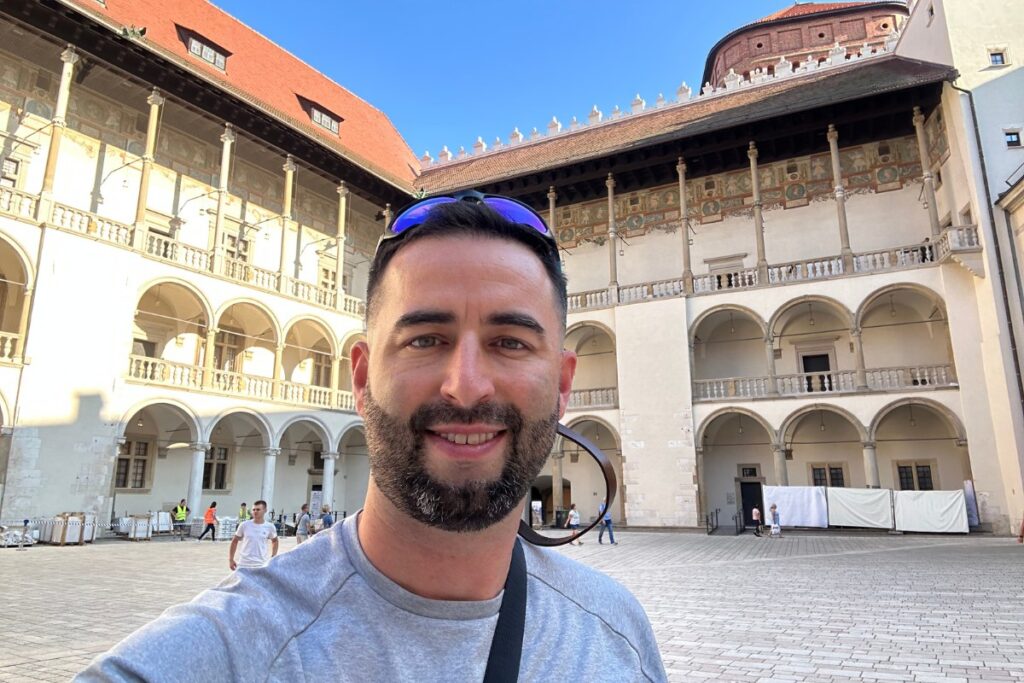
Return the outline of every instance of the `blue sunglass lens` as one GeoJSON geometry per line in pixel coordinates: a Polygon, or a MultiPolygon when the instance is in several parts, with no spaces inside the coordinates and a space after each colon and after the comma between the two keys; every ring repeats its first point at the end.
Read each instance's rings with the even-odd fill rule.
{"type": "Polygon", "coordinates": [[[531,209],[515,201],[499,197],[486,197],[484,203],[512,222],[527,225],[535,229],[541,234],[546,236],[550,234],[548,229],[541,218],[531,209]]]}
{"type": "Polygon", "coordinates": [[[424,200],[414,205],[397,216],[390,227],[390,233],[397,234],[422,223],[426,218],[428,213],[435,207],[442,204],[452,203],[456,201],[453,197],[437,197],[424,200]]]}

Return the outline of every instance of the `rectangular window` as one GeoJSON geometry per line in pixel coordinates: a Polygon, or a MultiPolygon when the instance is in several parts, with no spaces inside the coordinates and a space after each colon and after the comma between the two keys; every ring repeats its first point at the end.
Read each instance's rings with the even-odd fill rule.
{"type": "Polygon", "coordinates": [[[222,237],[226,256],[232,259],[243,262],[248,263],[250,255],[250,241],[246,239],[239,239],[236,235],[226,234],[222,237]]]}
{"type": "Polygon", "coordinates": [[[916,465],[915,469],[917,477],[918,490],[927,491],[933,490],[933,486],[931,468],[929,465],[916,465]]]}
{"type": "Polygon", "coordinates": [[[313,360],[313,370],[312,385],[320,387],[330,387],[331,365],[331,358],[329,354],[317,352],[313,352],[312,356],[313,360]]]}
{"type": "Polygon", "coordinates": [[[829,474],[830,486],[835,487],[845,487],[844,474],[842,467],[833,467],[829,467],[829,474]]]}
{"type": "Polygon", "coordinates": [[[813,486],[841,487],[845,487],[845,472],[843,464],[824,464],[813,464],[810,466],[811,470],[811,481],[813,486]]]}
{"type": "Polygon", "coordinates": [[[912,466],[899,465],[898,470],[899,482],[900,490],[915,490],[915,486],[913,470],[912,466]]]}
{"type": "Polygon", "coordinates": [[[226,330],[220,330],[215,337],[215,352],[214,367],[227,372],[241,372],[241,362],[236,362],[243,349],[243,338],[241,334],[226,330]]]}
{"type": "Polygon", "coordinates": [[[225,490],[227,487],[227,471],[229,459],[229,452],[227,447],[217,446],[212,446],[206,453],[203,476],[203,490],[225,490]]]}
{"type": "Polygon", "coordinates": [[[1005,131],[1004,135],[1006,146],[1009,148],[1017,148],[1021,147],[1021,135],[1020,131],[1005,131]]]}
{"type": "Polygon", "coordinates": [[[330,131],[336,135],[339,131],[339,121],[334,117],[320,110],[315,107],[311,107],[311,113],[313,122],[325,129],[330,131]]]}
{"type": "Polygon", "coordinates": [[[932,463],[910,462],[897,464],[897,471],[900,490],[911,490],[930,491],[935,489],[935,485],[933,473],[933,467],[932,463]]]}
{"type": "Polygon", "coordinates": [[[8,187],[12,188],[16,186],[20,165],[19,161],[12,159],[4,159],[2,163],[2,173],[0,173],[0,186],[8,187]]]}
{"type": "Polygon", "coordinates": [[[115,488],[140,489],[145,488],[150,446],[150,442],[137,442],[127,441],[119,446],[119,455],[115,472],[115,488]]]}
{"type": "Polygon", "coordinates": [[[812,486],[827,486],[826,468],[822,467],[812,467],[812,486]]]}
{"type": "Polygon", "coordinates": [[[189,52],[193,55],[211,64],[222,70],[226,68],[226,55],[215,49],[209,45],[203,43],[194,37],[189,37],[189,52]]]}
{"type": "Polygon", "coordinates": [[[989,53],[990,61],[991,65],[996,66],[1002,66],[1006,64],[1006,56],[1005,52],[999,51],[992,51],[989,53]]]}

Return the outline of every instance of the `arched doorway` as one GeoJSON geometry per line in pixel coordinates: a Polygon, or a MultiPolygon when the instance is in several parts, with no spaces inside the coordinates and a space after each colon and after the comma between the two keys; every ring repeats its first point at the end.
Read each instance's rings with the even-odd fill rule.
{"type": "Polygon", "coordinates": [[[181,499],[188,496],[194,446],[200,439],[200,428],[197,418],[183,406],[168,402],[156,402],[133,410],[123,421],[111,485],[113,515],[118,516],[147,513],[152,510],[167,510],[181,499]]]}
{"type": "Polygon", "coordinates": [[[752,510],[756,507],[764,512],[762,485],[778,485],[780,482],[776,471],[772,447],[775,442],[775,432],[761,416],[751,412],[728,408],[708,417],[697,436],[702,447],[698,464],[698,482],[701,505],[701,515],[716,514],[719,524],[727,524],[733,514],[742,511],[746,525],[753,525],[752,510]]]}

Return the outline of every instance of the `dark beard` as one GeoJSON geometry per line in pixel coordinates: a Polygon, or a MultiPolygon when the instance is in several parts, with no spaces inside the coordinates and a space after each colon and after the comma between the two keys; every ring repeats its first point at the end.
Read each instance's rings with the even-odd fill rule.
{"type": "Polygon", "coordinates": [[[447,531],[467,532],[485,529],[507,517],[526,496],[549,456],[556,435],[557,411],[540,420],[527,422],[515,406],[485,403],[466,409],[439,402],[422,405],[412,414],[407,423],[389,414],[375,402],[367,386],[364,402],[366,434],[371,474],[378,489],[401,511],[421,523],[447,531]],[[502,472],[496,480],[471,481],[456,485],[438,481],[427,471],[425,459],[425,436],[428,427],[438,424],[475,422],[502,425],[507,429],[509,446],[502,472]]]}

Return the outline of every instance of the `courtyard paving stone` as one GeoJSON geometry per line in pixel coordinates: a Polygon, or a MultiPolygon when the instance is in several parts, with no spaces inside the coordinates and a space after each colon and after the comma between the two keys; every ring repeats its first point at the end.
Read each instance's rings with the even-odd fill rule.
{"type": "MultiPolygon", "coordinates": [[[[781,539],[621,531],[618,546],[600,545],[595,539],[559,551],[610,574],[633,591],[651,619],[671,681],[797,682],[842,681],[885,682],[1024,681],[1024,548],[1008,538],[864,535],[791,534],[781,539]]],[[[65,681],[99,654],[170,606],[187,600],[227,576],[227,544],[157,539],[150,542],[105,541],[82,547],[36,546],[24,552],[0,548],[0,575],[8,609],[0,614],[0,681],[65,681]]],[[[294,539],[283,539],[283,551],[293,547],[294,539]]]]}

